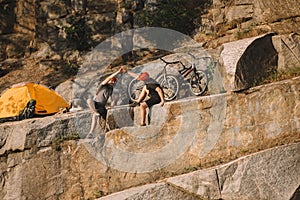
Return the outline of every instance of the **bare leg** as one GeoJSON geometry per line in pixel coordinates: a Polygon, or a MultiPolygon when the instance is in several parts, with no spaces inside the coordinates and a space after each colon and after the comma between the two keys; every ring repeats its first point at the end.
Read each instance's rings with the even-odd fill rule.
{"type": "Polygon", "coordinates": [[[145,87],[143,87],[141,94],[140,94],[138,99],[137,100],[138,104],[139,103],[146,97],[147,91],[145,87]]]}
{"type": "Polygon", "coordinates": [[[93,114],[92,119],[91,127],[89,133],[93,133],[93,132],[97,125],[97,121],[99,120],[99,115],[93,114]]]}
{"type": "Polygon", "coordinates": [[[144,102],[140,104],[141,119],[141,125],[144,126],[145,124],[145,122],[147,111],[148,106],[146,106],[148,105],[144,102]]]}
{"type": "Polygon", "coordinates": [[[88,105],[91,110],[92,111],[93,111],[92,121],[91,126],[89,133],[92,133],[96,127],[97,126],[97,122],[99,117],[99,114],[96,109],[94,103],[92,99],[88,99],[87,102],[88,105]]]}

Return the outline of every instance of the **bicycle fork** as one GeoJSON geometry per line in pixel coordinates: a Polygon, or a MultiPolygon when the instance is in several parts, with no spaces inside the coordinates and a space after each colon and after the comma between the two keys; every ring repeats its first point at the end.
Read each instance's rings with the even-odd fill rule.
{"type": "Polygon", "coordinates": [[[170,85],[167,79],[167,74],[166,67],[165,65],[163,72],[163,79],[165,83],[167,86],[168,89],[170,86],[170,85]]]}

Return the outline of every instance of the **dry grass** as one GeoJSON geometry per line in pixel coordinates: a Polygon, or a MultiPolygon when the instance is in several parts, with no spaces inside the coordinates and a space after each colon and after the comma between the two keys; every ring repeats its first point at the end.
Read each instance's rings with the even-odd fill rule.
{"type": "Polygon", "coordinates": [[[262,82],[261,84],[265,84],[269,83],[283,80],[288,79],[295,77],[300,76],[300,66],[296,67],[283,70],[280,70],[273,73],[262,82]]]}

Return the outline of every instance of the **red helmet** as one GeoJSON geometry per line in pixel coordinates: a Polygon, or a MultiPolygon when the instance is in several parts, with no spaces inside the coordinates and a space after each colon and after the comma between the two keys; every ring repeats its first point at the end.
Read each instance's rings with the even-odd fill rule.
{"type": "Polygon", "coordinates": [[[149,79],[149,74],[146,72],[144,72],[140,74],[137,79],[141,81],[145,81],[149,79]]]}

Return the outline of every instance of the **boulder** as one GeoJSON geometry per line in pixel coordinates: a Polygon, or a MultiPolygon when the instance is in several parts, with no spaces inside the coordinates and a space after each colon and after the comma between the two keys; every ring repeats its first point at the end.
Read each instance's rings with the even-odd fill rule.
{"type": "Polygon", "coordinates": [[[129,112],[129,108],[125,106],[111,109],[108,114],[109,119],[113,119],[117,128],[106,133],[98,126],[93,139],[87,139],[86,136],[90,128],[92,114],[89,110],[73,113],[60,114],[46,117],[29,119],[18,122],[8,122],[0,125],[0,199],[86,199],[98,197],[147,183],[153,183],[164,178],[222,164],[252,153],[287,144],[298,143],[287,150],[272,150],[266,155],[240,159],[237,164],[228,164],[213,168],[215,171],[206,171],[196,172],[180,179],[169,179],[167,185],[163,184],[147,186],[140,193],[146,197],[176,195],[184,199],[194,199],[200,195],[213,198],[228,197],[243,195],[248,192],[253,197],[273,197],[269,191],[273,188],[276,195],[279,191],[283,199],[294,194],[299,180],[299,162],[300,114],[299,91],[300,77],[252,88],[242,93],[234,93],[220,94],[166,103],[164,107],[157,106],[153,107],[151,124],[145,127],[134,126],[134,122],[139,119],[138,108],[134,109],[133,119],[129,112]],[[268,183],[279,184],[269,188],[268,183]],[[248,184],[254,190],[248,191],[248,184]],[[264,185],[254,185],[262,181],[264,185]],[[256,191],[263,190],[263,194],[256,191]],[[280,153],[281,157],[275,156],[280,153]],[[273,171],[276,176],[272,177],[273,171]],[[284,176],[282,180],[277,179],[284,176]]]}
{"type": "Polygon", "coordinates": [[[237,91],[246,89],[252,87],[256,85],[265,78],[273,72],[277,70],[277,66],[278,56],[272,42],[272,38],[273,34],[267,34],[256,37],[244,39],[237,41],[223,44],[223,49],[220,56],[220,59],[223,65],[223,72],[222,76],[224,81],[224,86],[227,91],[237,91]]]}

